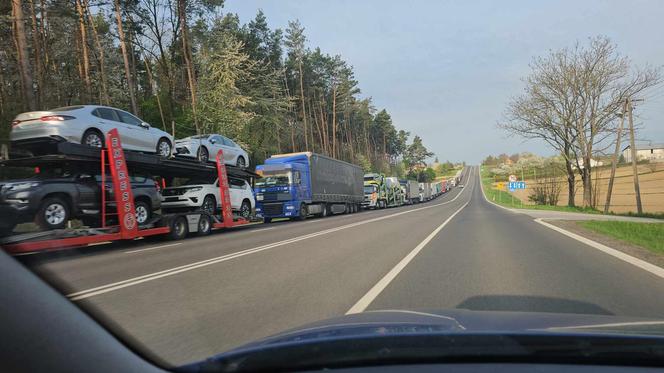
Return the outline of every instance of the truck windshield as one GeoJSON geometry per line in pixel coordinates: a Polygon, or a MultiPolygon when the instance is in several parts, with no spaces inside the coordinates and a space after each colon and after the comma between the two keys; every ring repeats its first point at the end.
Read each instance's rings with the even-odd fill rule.
{"type": "Polygon", "coordinates": [[[282,172],[280,173],[264,173],[263,177],[257,180],[255,186],[266,186],[285,185],[289,185],[291,182],[291,172],[282,172]]]}
{"type": "Polygon", "coordinates": [[[364,186],[364,193],[367,194],[371,194],[375,192],[376,190],[376,186],[372,185],[368,185],[370,186],[364,186]]]}

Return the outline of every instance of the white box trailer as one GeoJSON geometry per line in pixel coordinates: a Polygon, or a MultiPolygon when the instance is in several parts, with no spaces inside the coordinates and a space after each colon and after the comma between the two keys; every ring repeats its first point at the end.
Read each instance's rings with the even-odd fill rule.
{"type": "Polygon", "coordinates": [[[405,186],[406,188],[406,197],[410,203],[416,203],[420,201],[419,183],[417,181],[413,180],[407,180],[407,182],[405,186]]]}

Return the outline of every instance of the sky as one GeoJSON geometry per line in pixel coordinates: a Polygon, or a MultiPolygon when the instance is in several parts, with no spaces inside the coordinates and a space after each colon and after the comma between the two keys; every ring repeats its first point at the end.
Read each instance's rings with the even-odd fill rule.
{"type": "MultiPolygon", "coordinates": [[[[462,161],[477,165],[488,154],[527,152],[550,156],[554,151],[542,142],[510,137],[496,127],[510,98],[520,94],[523,88],[522,78],[529,74],[529,64],[533,58],[598,35],[606,36],[616,43],[620,52],[629,57],[635,66],[664,66],[664,1],[481,1],[301,0],[226,0],[223,12],[237,13],[243,23],[251,20],[259,9],[263,10],[271,27],[286,29],[289,20],[298,19],[304,27],[309,47],[320,47],[324,53],[339,55],[353,66],[363,97],[371,97],[377,109],[384,108],[391,114],[396,127],[421,136],[426,147],[441,160],[462,161]]],[[[664,86],[659,86],[634,110],[642,127],[638,138],[664,144],[664,86]]]]}

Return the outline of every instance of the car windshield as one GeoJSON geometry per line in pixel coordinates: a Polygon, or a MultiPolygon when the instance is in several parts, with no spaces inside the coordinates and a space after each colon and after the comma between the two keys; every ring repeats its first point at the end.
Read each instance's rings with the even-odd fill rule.
{"type": "MultiPolygon", "coordinates": [[[[0,372],[30,369],[5,369],[2,358],[7,354],[28,361],[57,361],[40,355],[64,349],[69,360],[90,348],[103,364],[120,349],[175,370],[208,371],[216,367],[185,366],[245,348],[266,362],[287,364],[279,367],[250,366],[224,360],[215,368],[263,371],[331,370],[337,366],[296,367],[288,354],[307,344],[317,360],[339,353],[402,363],[399,346],[359,343],[357,338],[398,341],[418,349],[440,347],[438,352],[467,353],[453,342],[457,335],[501,336],[513,348],[512,335],[572,336],[564,349],[539,339],[541,350],[570,353],[566,359],[535,361],[568,363],[581,356],[601,366],[613,356],[629,365],[637,352],[662,350],[643,347],[644,339],[664,342],[664,0],[571,0],[545,1],[263,0],[0,0],[0,100],[0,334],[0,372]],[[38,303],[48,316],[33,317],[59,327],[71,310],[88,314],[64,336],[39,336],[36,324],[19,338],[5,336],[7,315],[21,315],[2,292],[3,285],[38,303]],[[89,325],[90,317],[123,346],[99,353],[93,343],[74,343],[89,325]],[[1,279],[14,273],[1,267],[3,252],[37,276],[27,286],[1,279]],[[54,312],[32,287],[41,282],[58,291],[67,312],[54,312]],[[586,336],[606,336],[605,352],[589,351],[586,336]],[[3,353],[8,345],[26,347],[22,353],[3,353]],[[448,336],[453,339],[419,339],[423,334],[448,336]],[[44,345],[27,349],[28,339],[44,345]]],[[[479,346],[466,354],[419,362],[523,361],[529,353],[505,357],[503,347],[479,346]]],[[[664,365],[664,351],[650,365],[664,365]]],[[[365,367],[348,360],[346,367],[365,367]]]]}

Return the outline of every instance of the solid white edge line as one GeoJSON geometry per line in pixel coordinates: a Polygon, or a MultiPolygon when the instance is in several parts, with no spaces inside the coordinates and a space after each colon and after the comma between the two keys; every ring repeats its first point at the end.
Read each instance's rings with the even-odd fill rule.
{"type": "Polygon", "coordinates": [[[470,201],[468,201],[458,209],[422,241],[382,278],[359,300],[345,313],[348,315],[363,312],[380,294],[416,256],[463,208],[467,206],[470,201]]]}
{"type": "Polygon", "coordinates": [[[316,232],[253,248],[180,266],[116,282],[103,285],[97,287],[79,291],[67,295],[70,300],[75,301],[110,292],[131,286],[165,277],[229,260],[281,246],[330,233],[398,216],[451,203],[464,193],[466,189],[460,192],[451,200],[432,205],[425,206],[388,215],[382,216],[316,232]]]}
{"type": "Polygon", "coordinates": [[[664,268],[655,265],[629,255],[621,251],[612,248],[574,233],[568,231],[564,229],[544,221],[540,218],[533,220],[540,224],[578,241],[628,263],[633,265],[659,277],[664,279],[664,268]]]}
{"type": "Polygon", "coordinates": [[[147,248],[132,250],[122,252],[127,254],[131,253],[134,253],[152,250],[162,248],[170,247],[180,245],[183,243],[181,242],[177,242],[179,243],[174,243],[162,245],[147,248]]]}
{"type": "Polygon", "coordinates": [[[485,200],[491,204],[500,208],[508,211],[512,213],[518,213],[516,214],[522,213],[522,212],[512,209],[505,207],[494,202],[489,200],[484,191],[482,178],[481,173],[481,166],[478,166],[478,176],[480,183],[482,194],[485,200]]]}

